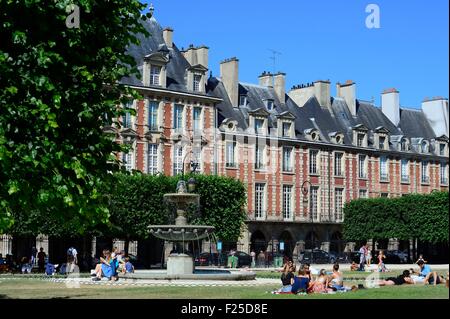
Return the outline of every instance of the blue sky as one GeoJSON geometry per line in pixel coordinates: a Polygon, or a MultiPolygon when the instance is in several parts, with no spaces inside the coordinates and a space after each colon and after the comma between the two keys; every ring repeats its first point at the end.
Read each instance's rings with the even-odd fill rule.
{"type": "Polygon", "coordinates": [[[335,96],[335,83],[351,79],[357,83],[357,97],[364,100],[375,99],[376,105],[380,104],[380,94],[384,89],[394,87],[400,91],[400,104],[405,107],[419,107],[424,97],[449,96],[449,7],[448,0],[366,0],[343,0],[339,1],[321,0],[310,1],[302,0],[231,0],[221,1],[199,0],[152,0],[155,10],[155,17],[163,27],[170,26],[174,29],[174,41],[179,48],[186,47],[190,44],[199,45],[204,44],[210,47],[210,68],[215,76],[219,76],[219,61],[236,56],[240,61],[240,81],[257,83],[257,78],[264,70],[273,71],[273,65],[271,49],[282,52],[277,58],[276,71],[287,72],[287,91],[294,85],[324,79],[332,81],[332,95],[335,96]],[[366,6],[373,3],[380,7],[381,29],[367,29],[366,24],[366,6]]]}

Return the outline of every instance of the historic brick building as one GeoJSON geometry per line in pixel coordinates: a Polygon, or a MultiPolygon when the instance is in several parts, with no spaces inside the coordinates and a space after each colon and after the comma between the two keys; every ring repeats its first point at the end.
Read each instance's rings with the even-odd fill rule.
{"type": "Polygon", "coordinates": [[[343,204],[357,198],[396,197],[411,193],[429,193],[435,190],[448,190],[448,175],[449,153],[448,100],[443,98],[424,99],[421,110],[401,107],[398,90],[390,89],[382,92],[382,107],[358,99],[356,83],[349,81],[336,85],[337,96],[331,97],[330,81],[318,81],[296,86],[287,93],[285,86],[286,74],[261,73],[257,85],[239,82],[239,60],[235,58],[224,60],[220,66],[220,78],[208,74],[208,47],[191,45],[185,50],[179,50],[173,41],[174,31],[170,28],[163,29],[153,17],[144,24],[152,36],[141,39],[141,46],[129,48],[140,68],[142,80],[131,78],[123,79],[123,83],[139,90],[145,99],[131,102],[129,106],[136,109],[136,116],[124,116],[122,128],[107,128],[125,143],[129,143],[133,150],[130,154],[122,156],[123,164],[130,170],[136,169],[149,174],[177,175],[189,170],[195,162],[201,173],[229,176],[240,179],[246,185],[248,192],[248,226],[237,246],[241,250],[278,250],[281,240],[288,255],[297,254],[299,250],[314,247],[340,252],[345,248],[342,240],[343,204]]]}
{"type": "Polygon", "coordinates": [[[313,245],[328,250],[343,251],[341,228],[343,217],[342,209],[345,202],[360,197],[394,197],[412,193],[428,193],[434,190],[448,190],[448,100],[443,98],[426,99],[422,104],[422,109],[400,107],[399,92],[393,88],[382,92],[382,107],[376,107],[373,103],[357,99],[355,82],[349,81],[336,85],[337,97],[331,97],[330,81],[319,81],[293,87],[288,93],[285,88],[285,74],[262,73],[257,84],[239,83],[239,60],[235,58],[225,60],[220,64],[221,76],[207,78],[208,62],[208,47],[193,47],[179,51],[173,42],[173,30],[169,28],[163,30],[153,18],[147,25],[153,38],[142,40],[141,46],[130,50],[141,67],[144,80],[126,79],[125,83],[138,89],[146,98],[142,101],[135,101],[138,117],[130,120],[129,132],[136,132],[133,155],[123,160],[128,167],[150,173],[178,174],[190,169],[190,163],[198,163],[200,172],[234,177],[243,181],[248,190],[248,232],[244,233],[240,242],[242,250],[275,248],[280,240],[284,242],[286,251],[290,254],[313,245]]]}

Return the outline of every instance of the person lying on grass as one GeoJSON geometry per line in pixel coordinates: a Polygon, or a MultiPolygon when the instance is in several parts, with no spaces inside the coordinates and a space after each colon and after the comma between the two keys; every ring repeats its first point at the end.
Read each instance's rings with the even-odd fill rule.
{"type": "Polygon", "coordinates": [[[379,286],[390,286],[397,285],[410,284],[414,284],[413,280],[410,276],[410,272],[409,270],[405,270],[402,274],[397,277],[390,277],[384,280],[380,280],[378,283],[379,286]]]}

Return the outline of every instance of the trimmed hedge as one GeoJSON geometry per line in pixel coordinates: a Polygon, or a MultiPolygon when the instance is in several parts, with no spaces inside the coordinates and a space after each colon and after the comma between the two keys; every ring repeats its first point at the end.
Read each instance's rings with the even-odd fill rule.
{"type": "Polygon", "coordinates": [[[401,240],[406,240],[415,238],[428,243],[449,242],[449,192],[434,192],[426,195],[414,194],[396,198],[359,199],[347,203],[344,208],[344,237],[348,240],[357,241],[371,239],[384,239],[395,238],[401,240]]]}
{"type": "MultiPolygon", "coordinates": [[[[133,175],[115,174],[115,181],[105,193],[109,199],[110,223],[110,231],[115,237],[134,239],[149,237],[147,226],[151,225],[170,224],[174,223],[175,215],[174,209],[167,206],[163,199],[163,194],[176,192],[176,184],[182,177],[169,177],[161,175],[154,176],[137,173],[133,175]]],[[[192,205],[187,215],[189,224],[197,224],[210,225],[216,227],[215,235],[223,241],[235,241],[239,238],[243,224],[246,219],[246,215],[244,207],[246,200],[246,191],[244,186],[240,181],[230,178],[217,176],[195,175],[196,185],[196,193],[200,195],[200,206],[192,205]]],[[[190,176],[185,176],[184,180],[188,180],[190,176]]]]}

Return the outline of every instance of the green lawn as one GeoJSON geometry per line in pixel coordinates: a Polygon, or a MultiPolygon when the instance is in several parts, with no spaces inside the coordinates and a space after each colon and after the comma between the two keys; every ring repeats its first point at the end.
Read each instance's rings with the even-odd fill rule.
{"type": "Polygon", "coordinates": [[[89,286],[83,285],[79,288],[67,288],[65,284],[32,279],[13,279],[5,280],[0,277],[0,298],[53,298],[57,299],[76,298],[90,299],[101,298],[154,299],[276,299],[394,299],[398,298],[417,299],[449,299],[449,290],[444,285],[434,286],[410,286],[384,287],[376,289],[364,289],[358,291],[338,294],[301,296],[285,295],[273,295],[267,292],[277,287],[273,285],[253,287],[134,287],[112,286],[89,286]]]}

